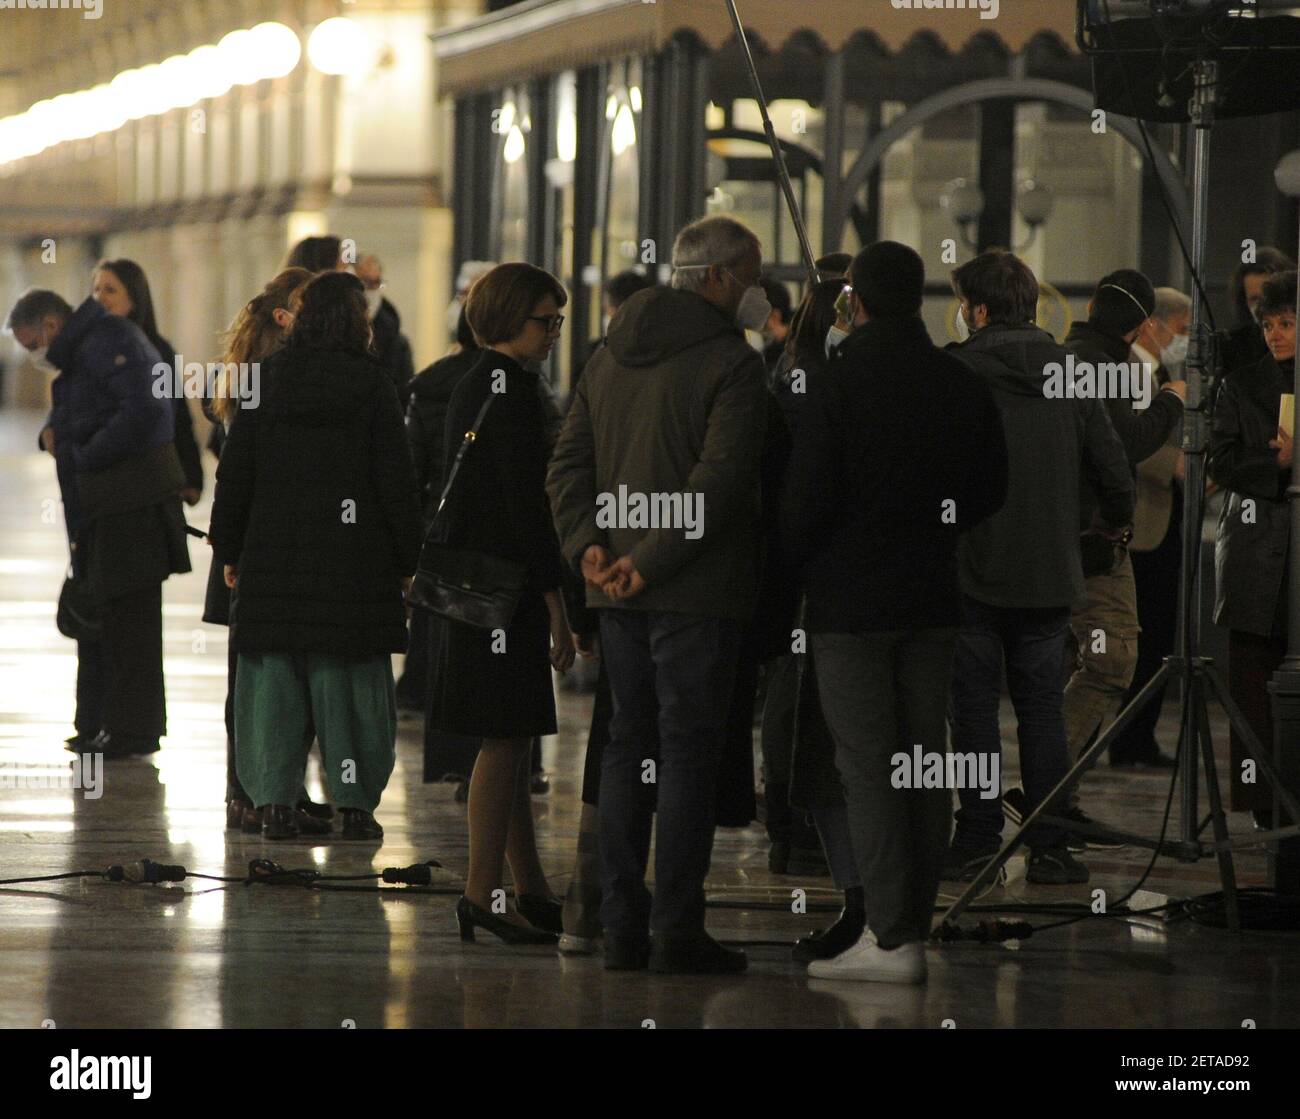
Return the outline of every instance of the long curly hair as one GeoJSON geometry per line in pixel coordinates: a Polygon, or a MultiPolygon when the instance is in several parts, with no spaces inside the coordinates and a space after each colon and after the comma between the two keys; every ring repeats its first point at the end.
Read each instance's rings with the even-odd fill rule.
{"type": "Polygon", "coordinates": [[[228,423],[236,408],[236,395],[227,391],[227,371],[230,366],[259,363],[284,344],[283,331],[273,318],[275,310],[293,311],[296,299],[314,276],[308,269],[293,267],[280,272],[251,300],[242,308],[226,333],[222,361],[226,365],[214,390],[210,410],[217,419],[228,423]]]}

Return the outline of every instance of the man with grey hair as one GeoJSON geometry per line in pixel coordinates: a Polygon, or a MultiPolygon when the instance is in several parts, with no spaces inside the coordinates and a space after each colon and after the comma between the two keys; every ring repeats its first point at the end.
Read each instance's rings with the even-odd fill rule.
{"type": "Polygon", "coordinates": [[[601,611],[600,638],[615,707],[602,760],[599,819],[606,968],[685,973],[737,973],[746,967],[745,954],[724,948],[705,933],[704,881],[712,858],[716,789],[743,626],[753,615],[757,595],[760,462],[767,417],[764,366],[742,331],[761,327],[771,311],[759,285],[761,250],[755,234],[735,219],[715,215],[686,226],[675,239],[673,285],[639,291],[626,300],[581,379],[550,466],[547,486],[565,558],[586,580],[588,605],[601,611]],[[658,792],[654,897],[645,886],[654,805],[645,796],[649,784],[658,792]],[[637,516],[636,505],[693,511],[688,519],[637,516]]]}
{"type": "Polygon", "coordinates": [[[1159,287],[1155,289],[1155,301],[1153,313],[1142,325],[1132,346],[1134,360],[1149,364],[1158,377],[1161,370],[1166,374],[1158,383],[1163,384],[1171,378],[1181,379],[1187,354],[1191,316],[1191,300],[1186,294],[1172,287],[1159,287]]]}
{"type": "MultiPolygon", "coordinates": [[[[1133,537],[1129,547],[1135,587],[1139,628],[1136,665],[1121,706],[1127,706],[1152,677],[1175,646],[1182,551],[1181,529],[1183,516],[1181,425],[1175,425],[1159,450],[1137,464],[1133,537]]],[[[1191,319],[1191,300],[1186,294],[1172,287],[1157,287],[1153,314],[1143,325],[1132,347],[1132,359],[1151,366],[1158,386],[1183,377],[1191,319]]],[[[1165,692],[1163,688],[1137,714],[1110,746],[1109,759],[1111,766],[1167,769],[1175,763],[1171,756],[1160,751],[1155,735],[1165,692]]]]}

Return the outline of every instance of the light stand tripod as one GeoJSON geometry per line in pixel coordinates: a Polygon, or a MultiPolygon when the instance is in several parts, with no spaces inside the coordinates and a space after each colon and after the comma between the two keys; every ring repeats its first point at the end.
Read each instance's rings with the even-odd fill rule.
{"type": "MultiPolygon", "coordinates": [[[[1300,821],[1300,810],[1293,795],[1280,783],[1270,758],[1233,700],[1211,660],[1200,655],[1199,562],[1204,507],[1205,457],[1209,433],[1205,407],[1210,350],[1202,297],[1193,299],[1182,448],[1186,461],[1182,569],[1180,600],[1181,637],[1177,654],[1169,658],[1109,727],[1104,730],[1042,802],[1025,817],[1020,826],[944,914],[940,928],[955,921],[1024,842],[1030,830],[1043,816],[1053,825],[1083,836],[1113,836],[1183,861],[1195,861],[1212,851],[1217,859],[1228,926],[1233,932],[1241,928],[1232,850],[1257,845],[1285,836],[1300,835],[1300,822],[1237,840],[1229,839],[1218,780],[1208,710],[1211,695],[1220,703],[1261,775],[1269,781],[1294,821],[1300,821]],[[1080,825],[1048,815],[1170,679],[1179,679],[1183,691],[1177,750],[1178,779],[1181,783],[1179,840],[1170,842],[1080,825]],[[1198,822],[1198,765],[1204,769],[1209,815],[1198,822]],[[1213,828],[1214,843],[1206,844],[1199,838],[1208,823],[1213,828]]],[[[1215,112],[1218,63],[1211,60],[1196,60],[1190,114],[1193,127],[1193,174],[1194,196],[1191,262],[1194,278],[1202,274],[1208,227],[1209,143],[1215,112]]]]}

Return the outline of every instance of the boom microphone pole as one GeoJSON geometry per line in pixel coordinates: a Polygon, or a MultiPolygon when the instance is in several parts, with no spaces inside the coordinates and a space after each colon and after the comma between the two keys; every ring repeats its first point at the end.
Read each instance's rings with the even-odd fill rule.
{"type": "Polygon", "coordinates": [[[726,0],[726,4],[739,41],[742,47],[762,119],[764,129],[776,167],[779,182],[791,215],[808,275],[810,286],[815,286],[819,279],[811,246],[793,190],[786,163],[773,127],[752,54],[737,11],[735,0],[726,0]]]}

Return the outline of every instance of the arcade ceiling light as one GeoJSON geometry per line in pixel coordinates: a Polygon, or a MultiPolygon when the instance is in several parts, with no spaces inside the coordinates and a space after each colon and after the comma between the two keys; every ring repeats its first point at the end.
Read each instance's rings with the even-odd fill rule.
{"type": "MultiPolygon", "coordinates": [[[[37,154],[60,143],[114,131],[128,122],[192,106],[204,99],[222,96],[235,86],[283,77],[294,71],[301,59],[304,49],[297,33],[282,23],[265,22],[250,28],[233,31],[215,44],[202,45],[184,55],[176,55],[163,62],[121,72],[109,82],[35,103],[23,113],[0,119],[0,167],[37,154]]],[[[327,74],[349,74],[366,65],[373,52],[365,32],[351,20],[334,17],[316,27],[308,40],[307,51],[313,67],[327,74]]]]}

